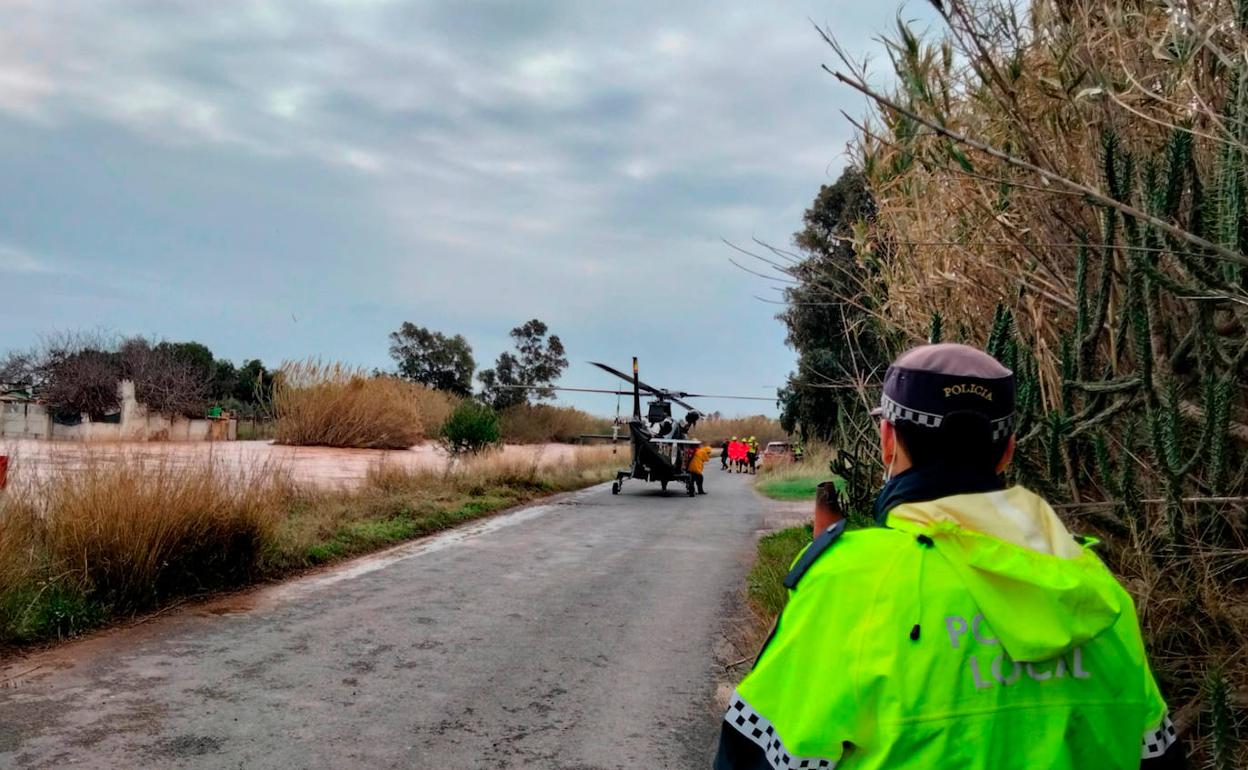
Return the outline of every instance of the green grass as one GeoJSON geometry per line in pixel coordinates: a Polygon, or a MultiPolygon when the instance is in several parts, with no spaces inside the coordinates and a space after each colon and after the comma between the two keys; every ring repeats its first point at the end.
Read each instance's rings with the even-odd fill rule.
{"type": "MultiPolygon", "coordinates": [[[[797,501],[814,500],[817,484],[830,479],[827,473],[793,476],[781,476],[773,478],[761,476],[756,484],[756,489],[763,495],[776,500],[785,501],[797,501]]],[[[844,481],[838,477],[831,477],[837,484],[838,489],[844,492],[844,481]]]]}
{"type": "Polygon", "coordinates": [[[107,608],[97,601],[84,596],[81,592],[52,583],[21,586],[0,595],[0,641],[6,639],[18,643],[71,637],[100,624],[107,614],[107,608]]]}
{"type": "Polygon", "coordinates": [[[314,542],[293,548],[293,538],[286,549],[279,548],[269,553],[268,569],[278,572],[302,565],[318,565],[366,553],[420,536],[437,532],[505,509],[535,496],[515,493],[511,490],[502,489],[468,499],[434,502],[424,501],[415,507],[408,495],[396,494],[384,504],[372,503],[370,514],[384,516],[348,522],[329,532],[314,542]],[[385,516],[386,509],[397,509],[393,515],[385,516]]]}
{"type": "Polygon", "coordinates": [[[788,593],[782,582],[797,555],[812,540],[812,529],[809,524],[773,532],[761,538],[757,548],[757,557],[747,576],[747,594],[750,605],[760,617],[763,625],[770,625],[783,608],[788,598],[788,593]]]}

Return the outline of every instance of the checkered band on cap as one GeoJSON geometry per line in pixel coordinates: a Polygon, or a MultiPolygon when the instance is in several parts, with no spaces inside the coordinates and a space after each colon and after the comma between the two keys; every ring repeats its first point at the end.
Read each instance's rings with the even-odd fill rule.
{"type": "Polygon", "coordinates": [[[1155,729],[1145,732],[1142,740],[1141,759],[1148,759],[1163,756],[1167,751],[1177,740],[1177,731],[1170,717],[1166,713],[1160,726],[1155,729]]]}
{"type": "Polygon", "coordinates": [[[1015,415],[1012,414],[1008,416],[991,422],[992,430],[992,442],[997,443],[1009,437],[1013,433],[1015,420],[1015,415]]]}
{"type": "Polygon", "coordinates": [[[933,414],[909,408],[895,401],[885,394],[881,400],[881,413],[885,420],[894,424],[900,421],[911,422],[923,427],[938,428],[942,425],[944,419],[942,415],[933,414]]]}
{"type": "MultiPolygon", "coordinates": [[[[910,422],[926,428],[940,428],[946,416],[921,411],[907,407],[899,403],[885,394],[881,400],[880,415],[889,422],[895,424],[899,422],[910,422]]],[[[1005,417],[990,421],[992,429],[992,439],[994,443],[1004,440],[1014,431],[1015,414],[1011,414],[1005,417]]]]}
{"type": "Polygon", "coordinates": [[[723,720],[762,749],[768,761],[774,770],[834,770],[839,761],[815,757],[795,757],[787,750],[773,725],[744,700],[739,694],[735,693],[723,720]]]}

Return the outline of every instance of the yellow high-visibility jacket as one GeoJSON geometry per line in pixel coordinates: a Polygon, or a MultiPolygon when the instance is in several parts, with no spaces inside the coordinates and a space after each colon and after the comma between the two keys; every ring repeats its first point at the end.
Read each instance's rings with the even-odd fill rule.
{"type": "Polygon", "coordinates": [[[705,462],[710,459],[713,450],[708,446],[703,446],[695,451],[689,462],[687,467],[689,472],[702,474],[705,462]]]}
{"type": "Polygon", "coordinates": [[[737,687],[723,724],[716,770],[900,770],[1118,770],[1178,766],[1174,727],[1148,665],[1133,602],[1085,541],[1077,543],[1043,499],[1020,487],[990,493],[956,495],[928,502],[898,505],[887,518],[888,527],[840,533],[841,522],[819,536],[790,573],[791,598],[751,674],[737,687]]]}

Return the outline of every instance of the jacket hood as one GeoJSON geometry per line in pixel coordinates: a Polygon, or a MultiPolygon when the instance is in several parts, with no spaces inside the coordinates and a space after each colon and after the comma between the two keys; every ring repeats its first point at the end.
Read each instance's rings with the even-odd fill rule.
{"type": "Polygon", "coordinates": [[[950,563],[1006,652],[1013,661],[1032,662],[1051,659],[1087,642],[1111,627],[1124,609],[1124,594],[1117,582],[1093,552],[1077,543],[1045,500],[1020,486],[1000,491],[950,496],[931,501],[898,505],[888,515],[888,527],[931,537],[936,551],[950,563]]]}

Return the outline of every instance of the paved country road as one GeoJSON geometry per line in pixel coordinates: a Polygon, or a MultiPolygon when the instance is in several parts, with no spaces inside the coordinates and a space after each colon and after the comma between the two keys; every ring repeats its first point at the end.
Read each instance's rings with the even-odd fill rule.
{"type": "Polygon", "coordinates": [[[0,667],[0,767],[373,768],[708,768],[717,729],[713,695],[723,664],[713,653],[752,556],[764,506],[742,477],[714,471],[705,497],[659,496],[657,485],[631,483],[616,497],[605,484],[283,584],[166,614],[151,621],[17,660],[0,667]]]}

